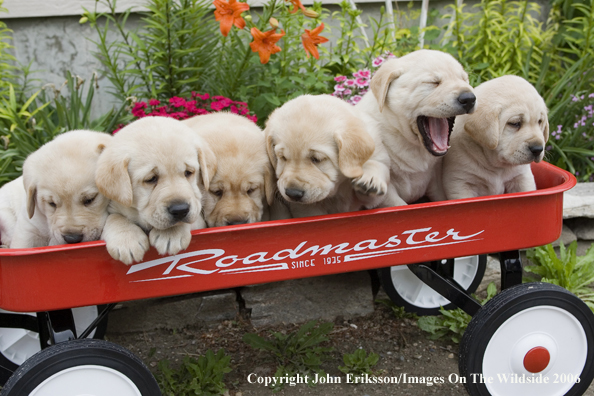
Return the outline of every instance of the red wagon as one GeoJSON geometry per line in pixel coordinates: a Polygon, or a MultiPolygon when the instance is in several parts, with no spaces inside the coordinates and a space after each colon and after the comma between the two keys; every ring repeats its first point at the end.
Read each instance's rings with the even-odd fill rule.
{"type": "MultiPolygon", "coordinates": [[[[410,272],[444,297],[473,316],[460,348],[460,371],[470,395],[582,395],[594,377],[594,315],[581,300],[559,287],[542,283],[521,284],[522,271],[518,250],[550,243],[561,233],[563,193],[577,183],[572,175],[549,164],[533,164],[538,191],[423,204],[332,215],[196,230],[188,249],[174,256],[160,256],[151,248],[144,261],[128,267],[110,257],[102,241],[31,249],[5,249],[0,252],[0,308],[16,312],[38,312],[38,329],[13,315],[1,320],[0,327],[23,327],[39,333],[43,350],[24,362],[3,388],[1,395],[156,395],[160,394],[152,375],[137,358],[122,348],[106,342],[87,338],[115,302],[189,293],[338,273],[392,267],[413,263],[435,263],[407,265],[410,272]],[[483,276],[480,270],[455,277],[451,258],[476,256],[501,251],[502,292],[483,307],[467,292],[483,276]],[[109,304],[86,329],[77,331],[70,308],[109,304]]],[[[406,288],[400,295],[414,307],[416,301],[406,288]]],[[[419,309],[427,309],[425,301],[420,301],[419,309]]],[[[471,270],[479,265],[462,263],[471,270]]]]}

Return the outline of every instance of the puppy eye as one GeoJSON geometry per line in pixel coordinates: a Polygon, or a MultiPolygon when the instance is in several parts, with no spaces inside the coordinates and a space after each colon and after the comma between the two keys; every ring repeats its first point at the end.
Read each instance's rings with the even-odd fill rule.
{"type": "Polygon", "coordinates": [[[436,86],[438,86],[442,83],[441,82],[440,80],[435,80],[437,81],[433,81],[432,84],[436,86]]]}
{"type": "Polygon", "coordinates": [[[87,206],[91,205],[94,201],[96,197],[96,196],[93,197],[84,199],[83,201],[83,205],[86,206],[87,206]]]}
{"type": "Polygon", "coordinates": [[[156,184],[158,181],[158,177],[159,176],[155,175],[150,178],[145,180],[145,183],[150,184],[156,184]]]}
{"type": "Polygon", "coordinates": [[[323,159],[321,159],[317,157],[314,156],[310,157],[310,159],[313,164],[317,164],[323,161],[321,160],[323,159]]]}
{"type": "Polygon", "coordinates": [[[215,191],[211,191],[212,194],[220,198],[221,197],[223,196],[223,190],[217,190],[215,191]]]}
{"type": "Polygon", "coordinates": [[[542,125],[543,121],[544,120],[540,119],[538,121],[539,126],[542,125]]]}
{"type": "Polygon", "coordinates": [[[57,207],[56,203],[52,202],[48,202],[48,203],[52,208],[56,208],[57,207]]]}
{"type": "Polygon", "coordinates": [[[507,124],[517,129],[520,129],[522,125],[522,123],[520,122],[510,122],[507,124]]]}
{"type": "Polygon", "coordinates": [[[184,173],[185,177],[187,178],[191,177],[194,173],[193,171],[187,170],[184,173]]]}
{"type": "Polygon", "coordinates": [[[286,160],[285,156],[282,155],[277,158],[282,161],[286,161],[286,160]]]}
{"type": "Polygon", "coordinates": [[[253,194],[256,190],[258,188],[250,188],[245,192],[249,195],[253,194]]]}

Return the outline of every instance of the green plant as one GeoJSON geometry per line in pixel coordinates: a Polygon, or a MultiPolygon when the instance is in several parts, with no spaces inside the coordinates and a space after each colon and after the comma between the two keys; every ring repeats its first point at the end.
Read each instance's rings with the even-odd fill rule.
{"type": "Polygon", "coordinates": [[[213,53],[218,41],[213,34],[216,28],[215,21],[210,17],[209,0],[151,0],[147,2],[148,11],[142,13],[141,26],[134,30],[127,30],[126,24],[131,12],[131,8],[121,14],[116,12],[117,0],[101,0],[96,2],[94,11],[85,10],[83,22],[89,21],[98,33],[99,40],[95,42],[98,50],[95,54],[105,67],[106,75],[115,87],[114,94],[122,100],[132,96],[163,99],[184,95],[188,96],[196,87],[200,87],[209,77],[208,71],[215,67],[213,53]],[[118,32],[120,39],[114,42],[109,42],[107,37],[112,28],[118,32]],[[107,6],[107,11],[102,13],[97,11],[99,5],[107,6]]]}
{"type": "MultiPolygon", "coordinates": [[[[14,48],[11,44],[12,38],[12,32],[3,21],[0,21],[0,96],[4,99],[8,98],[10,88],[14,88],[18,78],[18,69],[15,65],[17,59],[11,54],[10,50],[14,48]]],[[[5,8],[2,7],[4,0],[0,0],[0,12],[8,12],[5,8]]]]}
{"type": "MultiPolygon", "coordinates": [[[[446,310],[442,307],[440,310],[441,315],[437,316],[425,316],[418,319],[418,327],[430,334],[429,338],[433,340],[447,336],[455,343],[459,343],[463,334],[471,320],[471,316],[460,309],[450,310],[446,310]]],[[[497,294],[495,283],[490,283],[487,288],[487,297],[481,301],[482,306],[497,294]]]]}
{"type": "Polygon", "coordinates": [[[527,251],[527,257],[534,264],[523,268],[526,272],[539,276],[541,282],[551,283],[563,287],[580,298],[594,311],[594,291],[591,286],[594,281],[594,244],[589,248],[583,256],[577,256],[577,242],[574,241],[566,248],[562,242],[559,247],[559,257],[551,244],[544,246],[531,249],[527,251]]]}
{"type": "Polygon", "coordinates": [[[223,395],[227,389],[223,381],[225,375],[231,371],[230,364],[231,359],[221,348],[215,355],[210,349],[202,356],[195,359],[189,356],[185,356],[181,365],[177,370],[170,368],[170,363],[166,360],[160,361],[158,365],[158,372],[156,378],[164,396],[208,396],[223,395]]]}
{"type": "MultiPolygon", "coordinates": [[[[296,332],[285,334],[275,331],[268,339],[253,333],[244,334],[243,341],[252,347],[265,351],[273,356],[278,366],[275,374],[275,378],[289,377],[299,374],[306,376],[310,381],[313,374],[324,375],[321,365],[327,358],[327,354],[334,349],[321,345],[329,340],[328,335],[333,328],[333,323],[322,323],[318,324],[314,321],[310,321],[301,326],[296,332]]],[[[271,386],[278,391],[284,384],[279,382],[271,386]]]]}
{"type": "Polygon", "coordinates": [[[0,186],[21,175],[22,165],[28,155],[63,132],[78,129],[87,129],[107,132],[111,132],[120,123],[131,117],[126,113],[124,104],[118,109],[112,109],[105,114],[95,119],[92,115],[92,107],[95,90],[95,76],[93,76],[87,89],[85,90],[85,81],[68,73],[65,85],[69,93],[67,97],[54,87],[54,99],[47,99],[46,91],[38,91],[31,95],[23,105],[19,104],[14,89],[10,85],[8,97],[0,99],[0,137],[3,143],[0,147],[0,186]]]}
{"type": "Polygon", "coordinates": [[[418,316],[414,313],[406,312],[405,308],[397,305],[389,299],[377,299],[376,302],[384,305],[391,309],[394,315],[398,319],[408,319],[417,320],[418,316]]]}
{"type": "Polygon", "coordinates": [[[379,359],[379,355],[370,351],[369,355],[365,350],[361,349],[357,349],[356,351],[350,354],[344,354],[343,357],[344,366],[340,366],[338,367],[340,371],[346,374],[361,375],[366,374],[373,375],[373,367],[378,363],[379,359]]]}

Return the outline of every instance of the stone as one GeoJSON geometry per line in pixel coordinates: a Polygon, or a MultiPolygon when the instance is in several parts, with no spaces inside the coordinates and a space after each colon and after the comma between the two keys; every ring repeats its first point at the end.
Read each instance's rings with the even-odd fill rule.
{"type": "Polygon", "coordinates": [[[568,219],[565,223],[573,232],[578,240],[587,240],[591,241],[594,240],[594,219],[584,217],[568,219]]]}
{"type": "Polygon", "coordinates": [[[367,271],[298,279],[246,287],[241,289],[240,294],[245,303],[245,308],[251,312],[251,322],[254,327],[259,328],[284,323],[301,323],[314,320],[332,321],[339,316],[345,319],[367,315],[373,312],[374,306],[370,277],[367,271]]]}
{"type": "Polygon", "coordinates": [[[111,312],[108,319],[108,333],[116,333],[120,334],[158,329],[176,330],[195,325],[209,325],[216,324],[224,320],[235,320],[239,312],[236,292],[232,290],[224,290],[219,292],[190,294],[186,295],[133,301],[122,303],[122,307],[111,312]]]}
{"type": "Polygon", "coordinates": [[[562,229],[561,235],[560,236],[556,241],[552,242],[553,247],[558,247],[562,242],[564,246],[568,245],[572,242],[577,240],[578,238],[574,232],[571,227],[564,222],[562,229]]]}
{"type": "Polygon", "coordinates": [[[565,192],[563,202],[563,218],[566,219],[578,217],[583,217],[594,218],[594,183],[578,183],[575,187],[565,192]]]}

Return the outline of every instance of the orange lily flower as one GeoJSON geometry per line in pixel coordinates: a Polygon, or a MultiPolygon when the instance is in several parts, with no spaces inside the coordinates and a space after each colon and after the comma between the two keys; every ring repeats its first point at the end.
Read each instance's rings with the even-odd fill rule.
{"type": "Polygon", "coordinates": [[[324,28],[324,24],[322,22],[321,25],[312,30],[305,29],[305,32],[302,36],[302,43],[308,57],[311,55],[316,59],[319,59],[319,53],[317,47],[318,44],[324,43],[329,41],[328,39],[319,35],[324,28]]]}
{"type": "Polygon", "coordinates": [[[250,30],[253,37],[254,37],[254,41],[250,43],[250,47],[252,48],[252,52],[258,52],[259,54],[261,63],[264,64],[268,62],[271,55],[281,51],[281,48],[276,45],[275,44],[285,35],[285,31],[282,29],[280,34],[275,33],[275,30],[270,30],[266,32],[262,32],[255,27],[250,30]]]}
{"type": "Polygon", "coordinates": [[[300,9],[303,11],[307,10],[306,9],[303,5],[300,0],[290,0],[294,7],[291,11],[291,13],[295,13],[300,9]]]}
{"type": "Polygon", "coordinates": [[[240,29],[245,28],[245,22],[241,15],[242,12],[249,10],[249,4],[238,2],[235,0],[229,0],[228,2],[224,0],[214,0],[213,4],[215,5],[216,9],[214,13],[216,21],[220,21],[220,29],[223,36],[227,36],[233,25],[240,29]]]}

